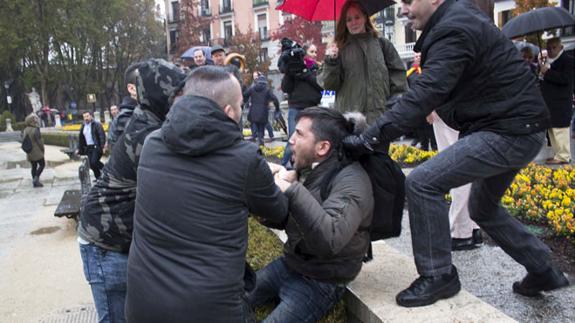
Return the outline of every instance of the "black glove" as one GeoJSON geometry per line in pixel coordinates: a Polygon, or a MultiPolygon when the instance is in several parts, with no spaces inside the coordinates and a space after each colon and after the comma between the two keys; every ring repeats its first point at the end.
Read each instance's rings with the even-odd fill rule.
{"type": "Polygon", "coordinates": [[[358,135],[352,135],[348,136],[343,139],[343,146],[345,154],[352,160],[358,160],[362,155],[369,154],[373,153],[374,150],[372,144],[366,138],[363,134],[358,135]]]}

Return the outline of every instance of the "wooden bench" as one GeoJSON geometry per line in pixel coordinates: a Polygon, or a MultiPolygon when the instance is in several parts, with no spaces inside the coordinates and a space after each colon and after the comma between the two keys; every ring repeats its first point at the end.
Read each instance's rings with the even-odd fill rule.
{"type": "Polygon", "coordinates": [[[81,190],[74,189],[66,190],[54,213],[54,216],[59,217],[64,217],[77,220],[80,213],[81,203],[82,199],[86,196],[89,191],[91,186],[90,177],[90,171],[88,159],[86,156],[81,156],[81,163],[79,167],[79,175],[81,186],[81,190]]]}

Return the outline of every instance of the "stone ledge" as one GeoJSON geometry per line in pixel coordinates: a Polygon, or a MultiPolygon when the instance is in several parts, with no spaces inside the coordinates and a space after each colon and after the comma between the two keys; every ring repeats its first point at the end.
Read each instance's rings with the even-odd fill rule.
{"type": "MultiPolygon", "coordinates": [[[[441,300],[432,305],[416,308],[406,308],[398,306],[395,301],[396,294],[410,285],[413,280],[418,276],[413,259],[400,253],[383,241],[373,243],[374,260],[364,264],[358,277],[347,286],[348,291],[345,296],[348,319],[349,323],[419,322],[517,322],[494,307],[482,301],[465,290],[461,290],[457,296],[446,300],[441,300]]],[[[287,238],[284,231],[272,230],[284,243],[287,238]]]]}

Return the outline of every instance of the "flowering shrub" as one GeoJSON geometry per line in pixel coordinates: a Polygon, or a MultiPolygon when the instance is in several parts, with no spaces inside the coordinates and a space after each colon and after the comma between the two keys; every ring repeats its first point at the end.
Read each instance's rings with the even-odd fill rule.
{"type": "Polygon", "coordinates": [[[575,207],[575,168],[568,166],[556,169],[536,165],[532,163],[518,174],[502,199],[502,203],[514,215],[536,223],[547,224],[556,234],[564,236],[575,242],[575,221],[574,217],[575,207]]]}
{"type": "Polygon", "coordinates": [[[403,166],[414,166],[419,164],[429,159],[437,154],[437,151],[425,151],[411,146],[405,145],[401,145],[391,144],[390,146],[389,153],[391,158],[403,166]]]}
{"type": "Polygon", "coordinates": [[[273,147],[267,147],[262,145],[261,147],[260,145],[260,149],[265,157],[275,157],[279,159],[282,159],[284,154],[285,146],[278,146],[271,148],[273,147]]]}
{"type": "MultiPolygon", "coordinates": [[[[79,131],[82,125],[82,123],[78,123],[80,124],[67,124],[63,126],[62,125],[62,130],[65,131],[70,131],[75,132],[79,131]]],[[[104,131],[108,131],[109,124],[107,123],[103,123],[105,124],[102,124],[104,131]]]]}

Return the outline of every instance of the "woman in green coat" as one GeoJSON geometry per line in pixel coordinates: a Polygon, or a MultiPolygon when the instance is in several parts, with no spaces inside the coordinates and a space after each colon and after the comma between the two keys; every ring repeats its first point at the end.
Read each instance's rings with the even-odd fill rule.
{"type": "Polygon", "coordinates": [[[397,52],[389,40],[379,37],[366,12],[358,2],[351,0],[346,2],[342,8],[340,17],[337,23],[335,40],[335,44],[331,44],[326,50],[325,61],[320,70],[318,77],[318,83],[326,90],[336,90],[335,108],[341,112],[356,111],[363,113],[367,117],[368,123],[374,122],[384,110],[388,97],[406,92],[406,71],[403,63],[397,52]]]}
{"type": "Polygon", "coordinates": [[[43,184],[38,180],[45,166],[45,162],[44,155],[45,150],[40,131],[39,124],[39,120],[37,116],[33,114],[31,114],[26,117],[25,121],[26,127],[23,131],[23,140],[27,135],[30,139],[32,144],[32,149],[27,155],[27,159],[31,164],[31,172],[33,180],[33,187],[43,187],[43,184]]]}

